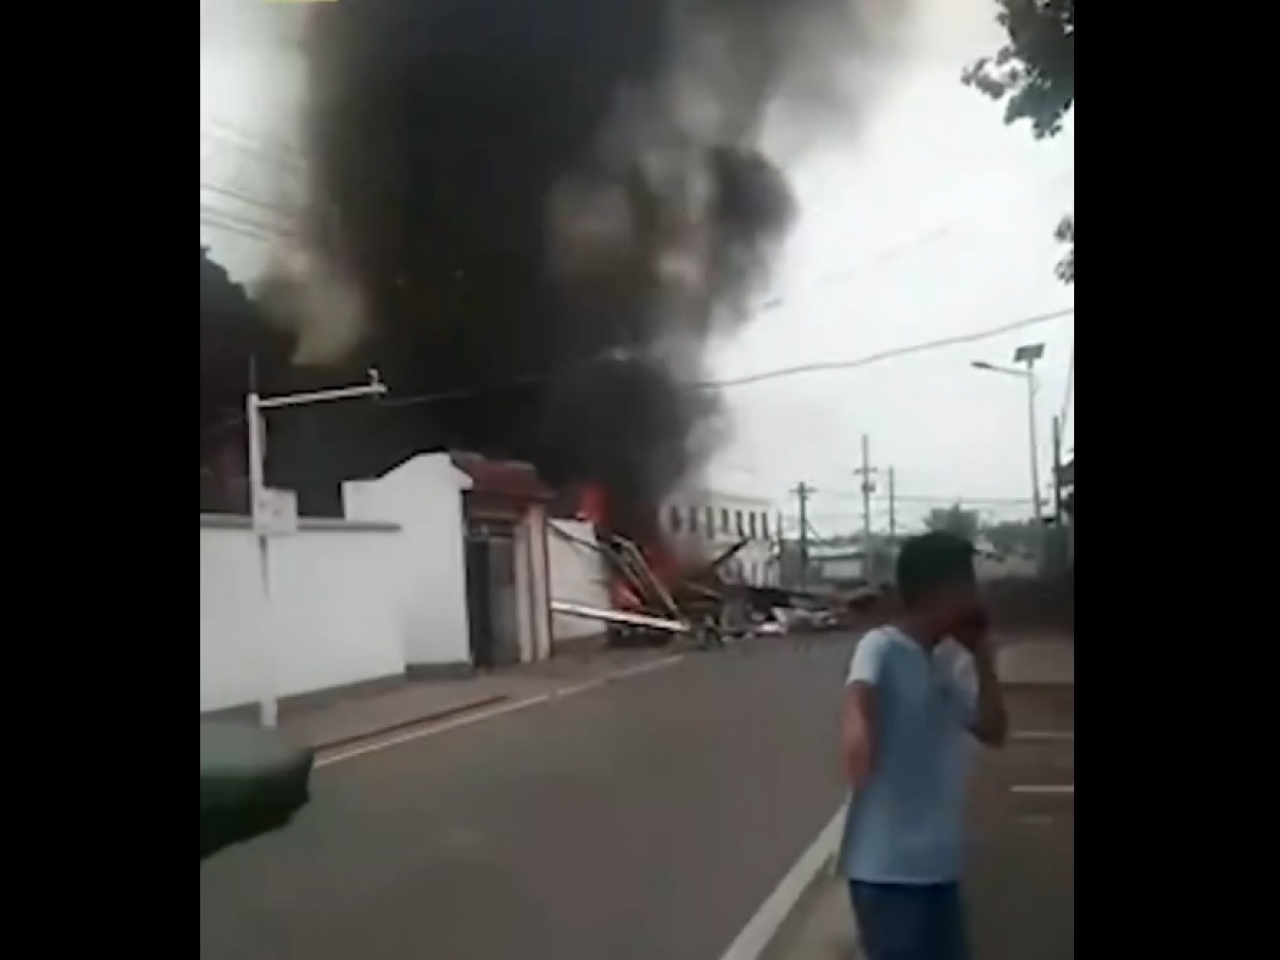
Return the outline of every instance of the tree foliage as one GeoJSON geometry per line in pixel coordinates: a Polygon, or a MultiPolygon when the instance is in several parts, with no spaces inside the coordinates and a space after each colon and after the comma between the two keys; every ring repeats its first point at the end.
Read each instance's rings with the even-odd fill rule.
{"type": "MultiPolygon", "coordinates": [[[[1061,130],[1065,116],[1074,109],[1074,0],[997,0],[999,24],[1006,30],[1007,42],[992,56],[984,57],[969,66],[962,75],[963,82],[1005,105],[1004,121],[1009,124],[1027,120],[1036,139],[1056,136],[1061,130]]],[[[1068,284],[1074,284],[1074,216],[1068,215],[1058,224],[1056,238],[1068,246],[1068,251],[1054,270],[1058,278],[1068,284]]]]}

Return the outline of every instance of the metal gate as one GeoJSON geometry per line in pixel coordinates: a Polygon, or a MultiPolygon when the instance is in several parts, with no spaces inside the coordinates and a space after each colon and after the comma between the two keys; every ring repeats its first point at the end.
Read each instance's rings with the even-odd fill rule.
{"type": "Polygon", "coordinates": [[[470,625],[470,647],[473,664],[479,668],[489,668],[520,662],[520,655],[516,587],[515,542],[511,527],[476,523],[469,526],[466,541],[467,596],[470,625]]]}

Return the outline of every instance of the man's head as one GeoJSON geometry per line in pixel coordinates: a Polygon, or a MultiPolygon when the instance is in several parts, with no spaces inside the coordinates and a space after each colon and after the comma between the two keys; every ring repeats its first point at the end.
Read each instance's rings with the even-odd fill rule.
{"type": "Polygon", "coordinates": [[[939,636],[952,632],[962,626],[975,612],[977,605],[977,591],[973,559],[974,547],[967,539],[942,531],[933,531],[905,540],[899,553],[896,566],[897,587],[905,611],[939,636]]]}

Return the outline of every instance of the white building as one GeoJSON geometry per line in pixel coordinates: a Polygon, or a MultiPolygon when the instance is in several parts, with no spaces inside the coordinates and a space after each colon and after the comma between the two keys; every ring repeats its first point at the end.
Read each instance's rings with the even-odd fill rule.
{"type": "Polygon", "coordinates": [[[662,505],[660,522],[671,543],[683,557],[711,560],[744,539],[749,542],[721,568],[720,573],[727,579],[756,586],[775,585],[780,581],[775,545],[778,533],[771,503],[766,499],[710,490],[698,489],[674,495],[662,505]]]}

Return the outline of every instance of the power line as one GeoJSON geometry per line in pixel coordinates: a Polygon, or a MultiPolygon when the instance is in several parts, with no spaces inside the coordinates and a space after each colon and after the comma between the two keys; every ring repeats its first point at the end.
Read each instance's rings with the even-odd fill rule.
{"type": "Polygon", "coordinates": [[[229,187],[203,182],[199,185],[201,190],[210,192],[283,217],[291,216],[291,211],[277,203],[273,203],[229,187]]]}
{"type": "Polygon", "coordinates": [[[230,148],[273,167],[286,169],[296,172],[301,171],[302,165],[300,157],[283,145],[272,145],[268,139],[262,136],[239,130],[231,125],[215,120],[208,123],[224,128],[220,130],[202,129],[200,134],[216,144],[230,148]],[[227,135],[230,130],[235,136],[227,135]]]}
{"type": "Polygon", "coordinates": [[[266,242],[273,242],[279,239],[278,235],[271,233],[264,229],[237,223],[233,221],[224,221],[212,216],[202,214],[200,220],[201,224],[212,228],[226,231],[233,234],[266,242]]]}
{"type": "MultiPolygon", "coordinates": [[[[998,337],[1017,330],[1051,321],[1075,313],[1072,307],[965,334],[932,340],[905,346],[850,360],[816,362],[762,372],[737,378],[693,383],[692,387],[702,389],[729,389],[776,379],[827,371],[855,369],[892,359],[998,337]]],[[[383,406],[405,406],[467,398],[546,382],[551,378],[545,374],[530,374],[512,380],[503,385],[459,389],[392,399],[381,402],[383,406]]],[[[583,362],[608,358],[616,351],[604,351],[583,362]]]]}
{"type": "Polygon", "coordinates": [[[725,388],[742,386],[804,374],[840,370],[855,369],[884,361],[934,350],[996,338],[1005,334],[1074,314],[1076,308],[1070,307],[966,334],[946,337],[888,350],[860,358],[846,360],[813,362],[705,384],[699,386],[725,388]]]}
{"type": "MultiPolygon", "coordinates": [[[[885,265],[918,248],[930,245],[955,233],[958,227],[980,217],[979,212],[944,222],[904,242],[891,246],[858,265],[826,274],[796,293],[802,295],[831,285],[857,279],[870,269],[885,265]]],[[[1073,165],[1032,186],[1036,189],[1051,188],[1074,175],[1073,165]]],[[[784,306],[794,296],[774,295],[764,300],[757,308],[759,312],[770,312],[784,306]]]]}
{"type": "MultiPolygon", "coordinates": [[[[900,503],[939,504],[951,505],[958,503],[963,506],[1004,505],[1012,506],[1019,505],[1026,505],[1032,502],[1030,498],[1006,497],[974,497],[963,495],[948,495],[906,494],[895,492],[895,500],[900,503]]],[[[840,499],[861,500],[863,495],[859,492],[823,488],[822,495],[840,499]]],[[[878,502],[887,502],[887,496],[879,496],[874,498],[878,502]]]]}

